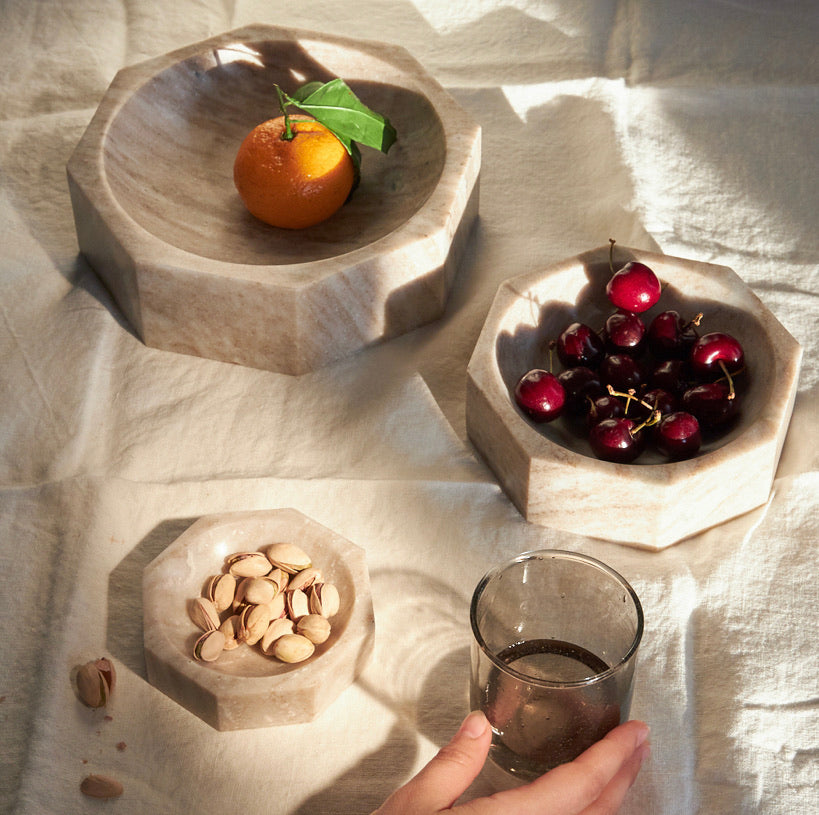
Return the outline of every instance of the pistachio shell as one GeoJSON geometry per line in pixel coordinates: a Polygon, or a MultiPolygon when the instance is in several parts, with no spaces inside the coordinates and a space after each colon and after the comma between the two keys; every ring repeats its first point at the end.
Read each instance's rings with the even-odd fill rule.
{"type": "Polygon", "coordinates": [[[279,593],[267,604],[270,610],[271,616],[273,620],[286,616],[287,612],[286,605],[286,597],[285,593],[279,593]]]}
{"type": "Polygon", "coordinates": [[[244,594],[243,598],[245,602],[256,605],[268,603],[273,600],[278,592],[276,584],[263,577],[261,578],[248,578],[244,588],[244,594]]]}
{"type": "Polygon", "coordinates": [[[260,640],[266,631],[272,619],[270,608],[266,605],[253,605],[244,609],[240,618],[241,631],[243,636],[243,640],[249,645],[254,645],[260,640]]]}
{"type": "Polygon", "coordinates": [[[199,637],[194,646],[193,652],[194,658],[198,660],[211,662],[216,660],[224,649],[226,639],[225,635],[222,631],[214,629],[206,632],[199,637]]]}
{"type": "Polygon", "coordinates": [[[241,631],[240,616],[234,614],[224,620],[219,629],[225,636],[224,650],[232,650],[238,647],[241,642],[240,631],[241,631]]]}
{"type": "Polygon", "coordinates": [[[288,590],[286,593],[286,607],[288,616],[295,621],[309,613],[309,601],[307,595],[304,591],[298,589],[293,591],[288,590]]]}
{"type": "Polygon", "coordinates": [[[123,792],[123,785],[117,780],[107,776],[101,775],[93,774],[84,778],[80,785],[80,789],[83,794],[90,797],[101,799],[108,799],[120,796],[123,792]]]}
{"type": "Polygon", "coordinates": [[[106,657],[97,660],[88,662],[79,668],[76,679],[78,696],[87,707],[97,708],[105,706],[109,699],[115,683],[115,674],[113,665],[106,657]]]}
{"type": "Polygon", "coordinates": [[[218,613],[225,611],[232,605],[236,591],[237,581],[235,575],[229,574],[224,574],[214,575],[208,583],[206,595],[213,603],[218,613]]]}
{"type": "Polygon", "coordinates": [[[305,589],[317,582],[323,582],[323,578],[320,571],[313,567],[309,567],[295,574],[290,580],[288,584],[288,590],[305,589]]]}
{"type": "Polygon", "coordinates": [[[330,635],[331,631],[331,625],[327,619],[317,614],[308,614],[300,619],[296,626],[296,633],[303,635],[313,643],[317,645],[326,642],[330,635]]]}
{"type": "Polygon", "coordinates": [[[340,599],[338,591],[334,584],[329,583],[313,584],[310,590],[310,609],[311,613],[315,613],[328,618],[332,617],[338,612],[340,605],[340,599]]]}
{"type": "Polygon", "coordinates": [[[189,614],[193,622],[203,631],[209,631],[218,628],[220,624],[219,614],[214,603],[209,598],[199,597],[192,600],[189,605],[189,614]]]}
{"type": "Polygon", "coordinates": [[[271,562],[267,559],[263,553],[257,551],[253,552],[243,552],[237,553],[229,557],[227,561],[228,565],[229,573],[237,577],[261,577],[269,573],[272,567],[271,562]]]}
{"type": "Polygon", "coordinates": [[[266,551],[267,558],[274,567],[280,568],[289,574],[294,574],[311,566],[311,559],[302,549],[294,544],[285,542],[271,544],[266,551]]]}
{"type": "Polygon", "coordinates": [[[273,655],[280,660],[287,663],[295,663],[303,661],[310,657],[314,653],[315,647],[311,641],[302,635],[296,634],[286,634],[276,640],[273,646],[273,655]]]}
{"type": "Polygon", "coordinates": [[[288,585],[290,575],[280,568],[274,567],[266,577],[268,579],[274,582],[277,586],[279,592],[284,591],[288,585]]]}
{"type": "Polygon", "coordinates": [[[261,650],[267,655],[272,655],[275,642],[282,636],[294,633],[294,625],[292,621],[285,617],[272,620],[260,642],[261,650]]]}

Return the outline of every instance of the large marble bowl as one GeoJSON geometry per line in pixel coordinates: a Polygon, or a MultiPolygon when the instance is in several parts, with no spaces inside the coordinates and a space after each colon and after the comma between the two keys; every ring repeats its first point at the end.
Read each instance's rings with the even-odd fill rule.
{"type": "Polygon", "coordinates": [[[509,279],[500,286],[469,363],[466,414],[468,435],[518,509],[530,522],[650,549],[661,549],[767,502],[793,406],[801,360],[801,347],[735,273],[729,268],[616,246],[616,268],[629,259],[641,260],[654,270],[665,287],[659,304],[645,314],[649,320],[660,311],[671,308],[690,316],[701,310],[705,318],[702,331],[721,330],[736,336],[744,346],[747,364],[740,416],[724,435],[710,438],[695,459],[671,463],[656,453],[646,452],[633,464],[616,464],[595,459],[585,436],[563,420],[536,426],[516,406],[512,392],[517,381],[529,368],[548,367],[546,345],[575,319],[598,328],[613,310],[604,293],[609,276],[608,246],[584,253],[541,271],[509,279]]]}
{"type": "Polygon", "coordinates": [[[403,48],[298,30],[257,25],[236,30],[124,69],[116,75],[68,163],[68,179],[80,249],[107,287],[141,339],[149,346],[290,374],[302,374],[441,316],[470,226],[477,214],[481,129],[403,48]],[[390,118],[399,137],[387,155],[363,146],[361,184],[347,204],[326,222],[300,231],[277,229],[255,219],[245,209],[233,185],[233,161],[243,138],[261,121],[279,115],[275,84],[292,94],[303,82],[338,77],[344,78],[365,104],[390,118]]]}
{"type": "Polygon", "coordinates": [[[165,694],[218,730],[246,729],[312,721],[356,679],[372,653],[374,638],[374,619],[369,578],[364,550],[299,512],[289,509],[229,513],[201,517],[147,566],[143,575],[144,645],[149,682],[165,694]],[[214,662],[195,661],[192,655],[193,644],[200,633],[189,618],[188,603],[201,594],[205,580],[221,571],[227,555],[242,551],[255,551],[280,540],[295,543],[308,553],[325,578],[338,588],[341,603],[338,613],[331,618],[332,634],[306,662],[285,664],[246,645],[224,653],[214,662]]]}

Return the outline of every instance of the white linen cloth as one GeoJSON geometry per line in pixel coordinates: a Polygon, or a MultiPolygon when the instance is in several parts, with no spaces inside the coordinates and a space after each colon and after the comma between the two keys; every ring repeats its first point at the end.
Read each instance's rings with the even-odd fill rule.
{"type": "MultiPolygon", "coordinates": [[[[260,0],[6,0],[0,7],[0,534],[0,742],[0,812],[89,812],[98,808],[78,792],[81,777],[95,771],[121,779],[125,793],[109,807],[119,813],[368,813],[435,754],[465,714],[471,589],[489,566],[527,549],[559,546],[602,558],[631,581],[644,604],[646,621],[632,715],[651,724],[653,753],[621,811],[632,815],[819,812],[819,515],[818,223],[819,17],[814,2],[613,2],[354,0],[343,2],[260,0]],[[323,370],[296,378],[150,349],[139,342],[78,250],[65,177],[66,162],[117,69],[254,21],[403,44],[484,127],[480,219],[442,320],[323,370]],[[524,522],[468,445],[464,419],[465,366],[500,281],[608,241],[731,266],[805,348],[795,412],[768,505],[657,554],[559,532],[524,522]],[[213,730],[148,684],[143,660],[140,583],[143,566],[204,513],[292,506],[367,549],[378,632],[374,659],[361,678],[310,725],[221,733],[213,730]],[[109,654],[119,670],[116,697],[104,712],[80,707],[69,683],[73,665],[109,654]]],[[[465,797],[490,791],[482,775],[465,797]]]]}

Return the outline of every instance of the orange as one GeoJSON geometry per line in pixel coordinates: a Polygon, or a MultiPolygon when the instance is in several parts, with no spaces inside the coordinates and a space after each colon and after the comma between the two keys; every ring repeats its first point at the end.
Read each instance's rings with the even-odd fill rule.
{"type": "Polygon", "coordinates": [[[294,229],[312,226],[328,218],[345,203],[353,186],[355,175],[353,160],[343,145],[328,128],[306,116],[293,115],[289,117],[293,139],[286,140],[284,115],[262,123],[249,133],[238,150],[234,165],[234,183],[245,206],[256,217],[272,226],[294,229]]]}

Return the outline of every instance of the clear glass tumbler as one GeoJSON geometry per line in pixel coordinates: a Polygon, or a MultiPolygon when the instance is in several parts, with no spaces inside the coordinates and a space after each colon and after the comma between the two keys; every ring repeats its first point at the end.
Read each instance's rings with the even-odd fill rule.
{"type": "Polygon", "coordinates": [[[471,603],[470,616],[472,631],[470,696],[472,709],[483,709],[494,731],[490,757],[497,766],[527,781],[565,762],[569,762],[629,716],[636,656],[643,630],[643,611],[636,593],[622,576],[598,560],[569,551],[543,550],[523,554],[489,571],[477,585],[471,603]]]}

